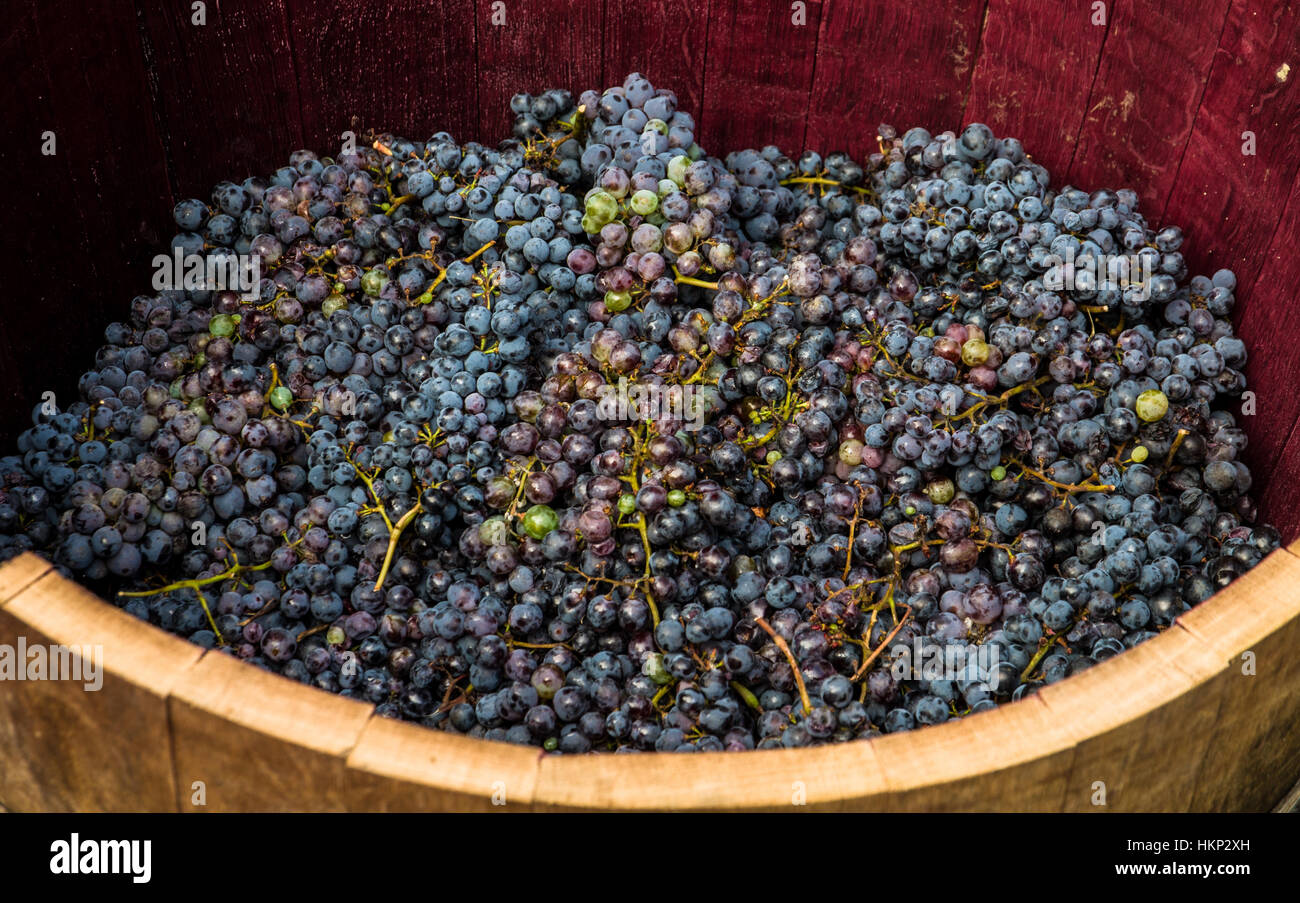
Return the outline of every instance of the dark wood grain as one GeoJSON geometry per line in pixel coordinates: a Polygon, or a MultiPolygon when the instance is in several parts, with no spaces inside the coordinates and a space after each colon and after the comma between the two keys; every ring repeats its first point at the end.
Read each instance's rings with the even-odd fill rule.
{"type": "Polygon", "coordinates": [[[336,149],[345,130],[384,129],[420,140],[442,129],[465,141],[478,127],[474,0],[408,0],[370,5],[340,0],[288,0],[288,15],[301,104],[302,127],[306,146],[323,151],[336,149]]]}
{"type": "Polygon", "coordinates": [[[157,227],[159,215],[170,209],[171,201],[150,108],[137,99],[145,94],[146,78],[131,0],[115,0],[99,5],[91,29],[83,10],[61,4],[17,3],[4,25],[4,45],[16,51],[24,47],[31,64],[10,74],[14,81],[5,92],[6,140],[0,163],[23,194],[23,206],[10,209],[3,254],[13,265],[6,270],[27,274],[21,285],[13,284],[5,312],[6,363],[0,366],[5,420],[25,423],[44,391],[54,391],[61,407],[71,402],[86,348],[95,345],[107,321],[124,311],[134,292],[122,287],[146,279],[153,250],[165,233],[157,227]],[[41,154],[42,133],[54,132],[56,154],[41,154]],[[138,189],[124,192],[123,182],[138,189]]]}
{"type": "Polygon", "coordinates": [[[552,87],[566,88],[574,92],[603,88],[603,3],[599,0],[475,0],[474,19],[478,52],[478,138],[490,145],[508,136],[512,117],[508,103],[513,94],[523,91],[535,94],[552,87]],[[494,12],[504,11],[504,24],[493,24],[494,12]]]}
{"type": "Polygon", "coordinates": [[[1064,10],[1032,0],[990,0],[963,122],[983,121],[998,134],[1018,137],[1030,155],[1056,175],[1063,175],[1068,169],[1107,31],[1107,24],[1095,23],[1090,4],[1071,4],[1064,10]]]}
{"type": "Polygon", "coordinates": [[[979,49],[985,3],[981,0],[946,0],[936,3],[827,4],[822,12],[814,78],[809,105],[806,144],[822,151],[847,150],[860,159],[876,149],[875,136],[880,123],[892,124],[901,131],[913,126],[924,126],[933,132],[959,127],[979,49]]]}
{"type": "Polygon", "coordinates": [[[703,107],[697,142],[718,157],[731,150],[773,144],[795,155],[804,147],[805,115],[813,85],[819,30],[824,4],[817,0],[809,0],[803,8],[803,24],[795,25],[793,4],[784,1],[763,3],[713,4],[710,9],[703,107]]]}
{"type": "Polygon", "coordinates": [[[1235,270],[1240,285],[1235,319],[1239,333],[1253,350],[1247,371],[1251,388],[1256,393],[1255,414],[1241,418],[1252,436],[1247,456],[1265,498],[1264,514],[1292,537],[1300,530],[1300,494],[1293,477],[1300,455],[1295,426],[1300,420],[1300,358],[1277,341],[1300,328],[1294,288],[1300,281],[1300,261],[1295,254],[1295,222],[1300,213],[1300,148],[1295,139],[1295,124],[1300,114],[1300,74],[1290,68],[1300,53],[1300,5],[1250,2],[1233,5],[1208,81],[1203,102],[1165,210],[1165,221],[1185,224],[1189,261],[1207,273],[1223,266],[1235,270]],[[1254,133],[1255,154],[1243,154],[1243,132],[1254,133]]]}
{"type": "MultiPolygon", "coordinates": [[[[41,154],[42,133],[59,126],[48,106],[50,79],[47,56],[31,51],[39,45],[34,0],[15,4],[0,20],[0,45],[7,57],[27,59],[24,65],[15,67],[8,89],[0,93],[0,114],[8,139],[0,143],[0,172],[21,172],[24,195],[37,210],[61,210],[68,201],[68,170],[66,157],[41,154]]],[[[70,294],[79,273],[90,273],[90,261],[82,258],[79,267],[40,267],[24,298],[10,296],[1,304],[5,328],[0,330],[0,438],[8,448],[19,430],[30,423],[30,413],[39,398],[38,383],[57,381],[56,373],[42,367],[34,381],[35,349],[19,354],[29,344],[20,338],[30,331],[46,337],[45,313],[70,294]]],[[[16,210],[5,218],[4,241],[0,243],[0,257],[6,272],[25,272],[67,240],[80,242],[84,233],[80,223],[70,216],[66,225],[54,217],[31,217],[19,224],[16,210]]],[[[55,391],[75,388],[75,378],[48,386],[55,391]]]]}
{"type": "Polygon", "coordinates": [[[150,67],[151,98],[161,130],[168,167],[178,196],[207,198],[213,184],[223,179],[238,181],[252,175],[266,175],[287,161],[290,152],[303,146],[300,103],[285,1],[208,3],[206,25],[191,25],[191,6],[187,3],[152,3],[139,2],[140,32],[150,67]]]}

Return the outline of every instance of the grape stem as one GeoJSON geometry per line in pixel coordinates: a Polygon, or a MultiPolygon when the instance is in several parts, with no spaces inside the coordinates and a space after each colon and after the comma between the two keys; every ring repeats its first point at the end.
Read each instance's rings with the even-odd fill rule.
{"type": "Polygon", "coordinates": [[[761,714],[763,710],[761,705],[752,691],[747,687],[737,681],[734,680],[730,682],[731,688],[736,692],[747,705],[755,711],[761,714]]]}
{"type": "Polygon", "coordinates": [[[675,271],[675,281],[680,284],[690,285],[708,289],[717,290],[719,285],[716,282],[712,283],[690,277],[683,276],[675,271]]]}
{"type": "Polygon", "coordinates": [[[795,177],[781,181],[780,185],[804,184],[808,185],[835,186],[857,192],[861,194],[871,194],[870,190],[859,186],[848,185],[840,181],[828,178],[805,176],[795,177]]]}
{"type": "Polygon", "coordinates": [[[1163,470],[1167,471],[1172,465],[1175,454],[1189,434],[1188,430],[1184,428],[1179,428],[1165,459],[1163,470]]]}
{"type": "Polygon", "coordinates": [[[1022,672],[1019,679],[1022,684],[1028,681],[1031,675],[1046,656],[1048,652],[1062,638],[1059,634],[1046,638],[1022,672]]]}
{"type": "MultiPolygon", "coordinates": [[[[1013,461],[1022,468],[1023,473],[1068,493],[1083,492],[1110,492],[1116,489],[1115,485],[1107,484],[1100,484],[1086,481],[1080,484],[1068,484],[1057,481],[1034,469],[1029,467],[1018,461],[1013,461]]],[[[1088,477],[1089,481],[1093,480],[1095,477],[1088,477]]]]}
{"type": "Polygon", "coordinates": [[[401,535],[405,528],[411,523],[422,507],[422,503],[417,500],[415,504],[403,514],[395,526],[390,532],[388,545],[384,561],[374,587],[376,593],[381,590],[389,571],[401,535]]]}
{"type": "Polygon", "coordinates": [[[225,640],[216,623],[206,599],[201,591],[201,587],[236,577],[246,571],[260,571],[272,566],[270,561],[257,565],[240,565],[237,556],[233,556],[233,566],[222,572],[211,577],[181,580],[153,590],[125,592],[121,590],[118,595],[125,598],[142,598],[185,589],[193,590],[202,606],[219,644],[225,645],[225,640]]]}
{"type": "MultiPolygon", "coordinates": [[[[864,677],[871,666],[883,651],[895,637],[911,616],[911,608],[903,605],[904,611],[903,617],[899,619],[888,635],[883,639],[881,643],[864,661],[852,677],[852,681],[856,682],[864,677]]],[[[866,642],[869,646],[869,637],[866,642]]]]}
{"type": "Polygon", "coordinates": [[[756,618],[756,624],[768,634],[787,660],[792,670],[805,715],[810,714],[812,706],[800,668],[784,638],[778,635],[764,617],[756,618]]]}

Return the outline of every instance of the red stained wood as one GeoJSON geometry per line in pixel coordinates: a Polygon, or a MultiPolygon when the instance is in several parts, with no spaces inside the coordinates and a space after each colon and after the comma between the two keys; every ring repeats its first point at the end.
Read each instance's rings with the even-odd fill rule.
{"type": "MultiPolygon", "coordinates": [[[[1225,267],[1235,270],[1240,281],[1251,282],[1265,264],[1265,254],[1279,224],[1279,202],[1284,199],[1300,166],[1300,146],[1294,138],[1300,113],[1300,23],[1300,3],[1292,2],[1277,10],[1263,1],[1233,5],[1218,49],[1192,133],[1165,208],[1163,221],[1181,224],[1188,231],[1188,259],[1207,271],[1225,267]],[[1243,154],[1243,133],[1254,132],[1255,154],[1243,154]],[[1239,215],[1248,201],[1261,203],[1260,216],[1239,215]]],[[[1247,293],[1245,314],[1258,305],[1247,293]]]]}
{"type": "MultiPolygon", "coordinates": [[[[1238,331],[1252,352],[1247,367],[1248,384],[1256,394],[1256,414],[1238,419],[1251,438],[1246,455],[1254,476],[1257,494],[1263,498],[1262,514],[1289,538],[1300,534],[1300,354],[1296,354],[1294,337],[1300,334],[1300,306],[1297,302],[1297,288],[1300,284],[1300,255],[1296,251],[1297,236],[1294,229],[1278,228],[1257,277],[1237,306],[1238,331]]],[[[1294,224],[1300,216],[1300,176],[1296,177],[1284,206],[1279,205],[1278,214],[1282,222],[1294,224]]]]}
{"type": "Polygon", "coordinates": [[[859,160],[876,149],[876,130],[883,121],[900,130],[921,125],[935,132],[959,127],[979,49],[984,0],[944,0],[938,3],[828,4],[823,11],[817,49],[816,70],[808,112],[807,145],[823,151],[846,148],[859,160]]]}
{"type": "Polygon", "coordinates": [[[603,7],[599,0],[475,0],[474,19],[478,50],[478,138],[491,145],[507,136],[513,117],[508,106],[512,94],[524,91],[535,94],[549,88],[563,87],[575,91],[602,88],[604,34],[603,7]],[[493,24],[495,14],[504,14],[504,24],[493,24]]]}
{"type": "MultiPolygon", "coordinates": [[[[1159,0],[1140,4],[1115,4],[1109,11],[1108,32],[1099,68],[1088,97],[1085,116],[1068,173],[1060,174],[1085,189],[1132,186],[1148,209],[1160,209],[1174,178],[1200,102],[1228,8],[1228,0],[1212,0],[1198,7],[1194,16],[1180,0],[1159,0]]],[[[1077,15],[1085,15],[1088,8],[1081,6],[1077,15]]]]}
{"type": "Polygon", "coordinates": [[[1295,124],[1300,115],[1300,85],[1293,69],[1300,58],[1300,3],[1288,3],[1279,8],[1260,2],[1247,2],[1231,8],[1177,179],[1170,193],[1163,220],[1183,225],[1189,236],[1184,250],[1193,268],[1207,273],[1222,267],[1233,269],[1240,282],[1235,317],[1239,332],[1253,350],[1246,374],[1256,397],[1256,414],[1241,418],[1252,438],[1247,454],[1258,484],[1272,486],[1263,513],[1291,536],[1300,528],[1300,493],[1287,478],[1269,480],[1271,473],[1293,472],[1300,455],[1295,426],[1300,420],[1300,356],[1262,350],[1300,328],[1294,286],[1300,283],[1300,261],[1294,253],[1295,231],[1287,227],[1300,212],[1300,148],[1295,141],[1295,124]],[[1255,133],[1255,154],[1243,155],[1243,132],[1255,133]],[[1244,215],[1253,206],[1255,215],[1244,215]]]}
{"type": "Polygon", "coordinates": [[[824,4],[817,0],[796,4],[781,1],[765,3],[711,4],[710,10],[703,110],[697,142],[718,156],[735,149],[775,144],[787,153],[797,154],[804,146],[805,113],[813,84],[818,36],[824,4]],[[803,24],[793,24],[797,5],[802,12],[803,24]]]}
{"type": "Polygon", "coordinates": [[[289,0],[288,9],[306,147],[323,149],[337,147],[345,130],[360,131],[371,128],[421,139],[444,129],[463,141],[478,127],[474,0],[399,0],[379,5],[367,5],[341,0],[289,0]]]}
{"type": "Polygon", "coordinates": [[[1033,0],[990,0],[987,12],[964,122],[983,121],[998,134],[1018,137],[1029,154],[1055,174],[1067,172],[1083,119],[1092,79],[1097,70],[1107,30],[1105,24],[1093,24],[1093,14],[1089,4],[1074,5],[1065,12],[1033,0]]]}

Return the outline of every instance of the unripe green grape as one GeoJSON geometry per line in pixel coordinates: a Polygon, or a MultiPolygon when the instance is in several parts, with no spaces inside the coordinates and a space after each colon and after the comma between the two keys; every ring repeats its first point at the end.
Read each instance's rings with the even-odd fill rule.
{"type": "Polygon", "coordinates": [[[623,515],[630,515],[635,511],[636,507],[635,497],[630,494],[622,494],[618,500],[617,505],[619,512],[623,515]]]}
{"type": "Polygon", "coordinates": [[[650,653],[645,659],[642,666],[642,674],[648,677],[658,685],[663,686],[672,682],[673,678],[664,663],[664,656],[660,653],[650,653]]]}
{"type": "Polygon", "coordinates": [[[672,181],[678,187],[684,185],[686,171],[692,161],[687,155],[679,155],[670,159],[666,167],[667,179],[672,181]]]}
{"type": "Polygon", "coordinates": [[[988,360],[990,353],[990,346],[985,342],[979,339],[969,339],[961,346],[961,357],[964,364],[974,367],[982,365],[988,360]]]}
{"type": "Polygon", "coordinates": [[[847,465],[852,466],[860,463],[863,443],[857,440],[850,439],[841,443],[838,450],[838,457],[841,462],[847,465]]]}
{"type": "Polygon", "coordinates": [[[618,202],[611,194],[602,190],[596,190],[587,199],[585,207],[585,213],[603,225],[614,220],[618,213],[618,202]]]}
{"type": "Polygon", "coordinates": [[[293,402],[293,394],[291,390],[284,386],[278,386],[269,393],[269,403],[278,410],[282,411],[288,408],[293,402]]]}
{"type": "Polygon", "coordinates": [[[509,530],[503,518],[498,515],[487,519],[479,526],[479,537],[488,546],[500,545],[505,543],[509,535],[509,530]]]}
{"type": "Polygon", "coordinates": [[[387,275],[381,271],[376,269],[368,270],[362,277],[361,282],[363,291],[369,296],[373,297],[377,297],[389,280],[387,275]]]}
{"type": "Polygon", "coordinates": [[[233,334],[235,327],[235,322],[232,316],[227,314],[217,314],[210,319],[209,324],[209,332],[214,336],[227,337],[233,334]]]}
{"type": "Polygon", "coordinates": [[[948,504],[955,497],[955,484],[951,479],[943,478],[929,483],[925,488],[925,494],[936,504],[948,504]]]}
{"type": "Polygon", "coordinates": [[[632,299],[630,292],[620,291],[610,291],[605,294],[604,302],[607,309],[613,312],[619,312],[628,308],[631,305],[632,299]]]}
{"type": "Polygon", "coordinates": [[[523,520],[523,530],[536,540],[542,539],[558,526],[558,516],[553,509],[545,505],[533,505],[526,513],[523,520]]]}
{"type": "Polygon", "coordinates": [[[1162,391],[1154,389],[1142,392],[1138,397],[1135,406],[1136,412],[1141,419],[1148,422],[1155,422],[1164,417],[1168,410],[1169,404],[1168,399],[1162,391]]]}
{"type": "Polygon", "coordinates": [[[657,185],[657,193],[659,198],[665,197],[679,190],[679,186],[670,179],[660,179],[657,185]]]}
{"type": "Polygon", "coordinates": [[[646,216],[654,212],[658,209],[658,196],[653,192],[644,189],[636,192],[632,195],[629,204],[632,210],[639,215],[646,216]]]}

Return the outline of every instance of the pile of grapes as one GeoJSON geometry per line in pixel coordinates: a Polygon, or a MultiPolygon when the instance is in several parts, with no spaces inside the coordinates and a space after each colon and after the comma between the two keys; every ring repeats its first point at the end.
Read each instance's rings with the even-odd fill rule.
{"type": "Polygon", "coordinates": [[[513,136],[494,149],[439,133],[422,142],[379,133],[332,159],[301,150],[268,179],[250,178],[176,205],[173,249],[221,268],[256,259],[261,277],[246,294],[224,282],[136,296],[79,382],[80,399],[63,410],[39,405],[13,456],[0,459],[0,559],[31,549],[159,627],[314,687],[374,704],[381,716],[562,752],[797,747],[901,731],[981,711],[1071,675],[1153,636],[1276,548],[1278,532],[1258,524],[1233,409],[1244,388],[1245,346],[1231,328],[1234,274],[1188,277],[1178,227],[1149,227],[1132,192],[1055,187],[1017,141],[973,123],[959,133],[879,128],[879,149],[860,163],[842,152],[789,159],[774,147],[708,157],[674,95],[636,74],[604,92],[517,94],[513,136]],[[1118,255],[1132,259],[1135,279],[1107,266],[1118,255]]]}

